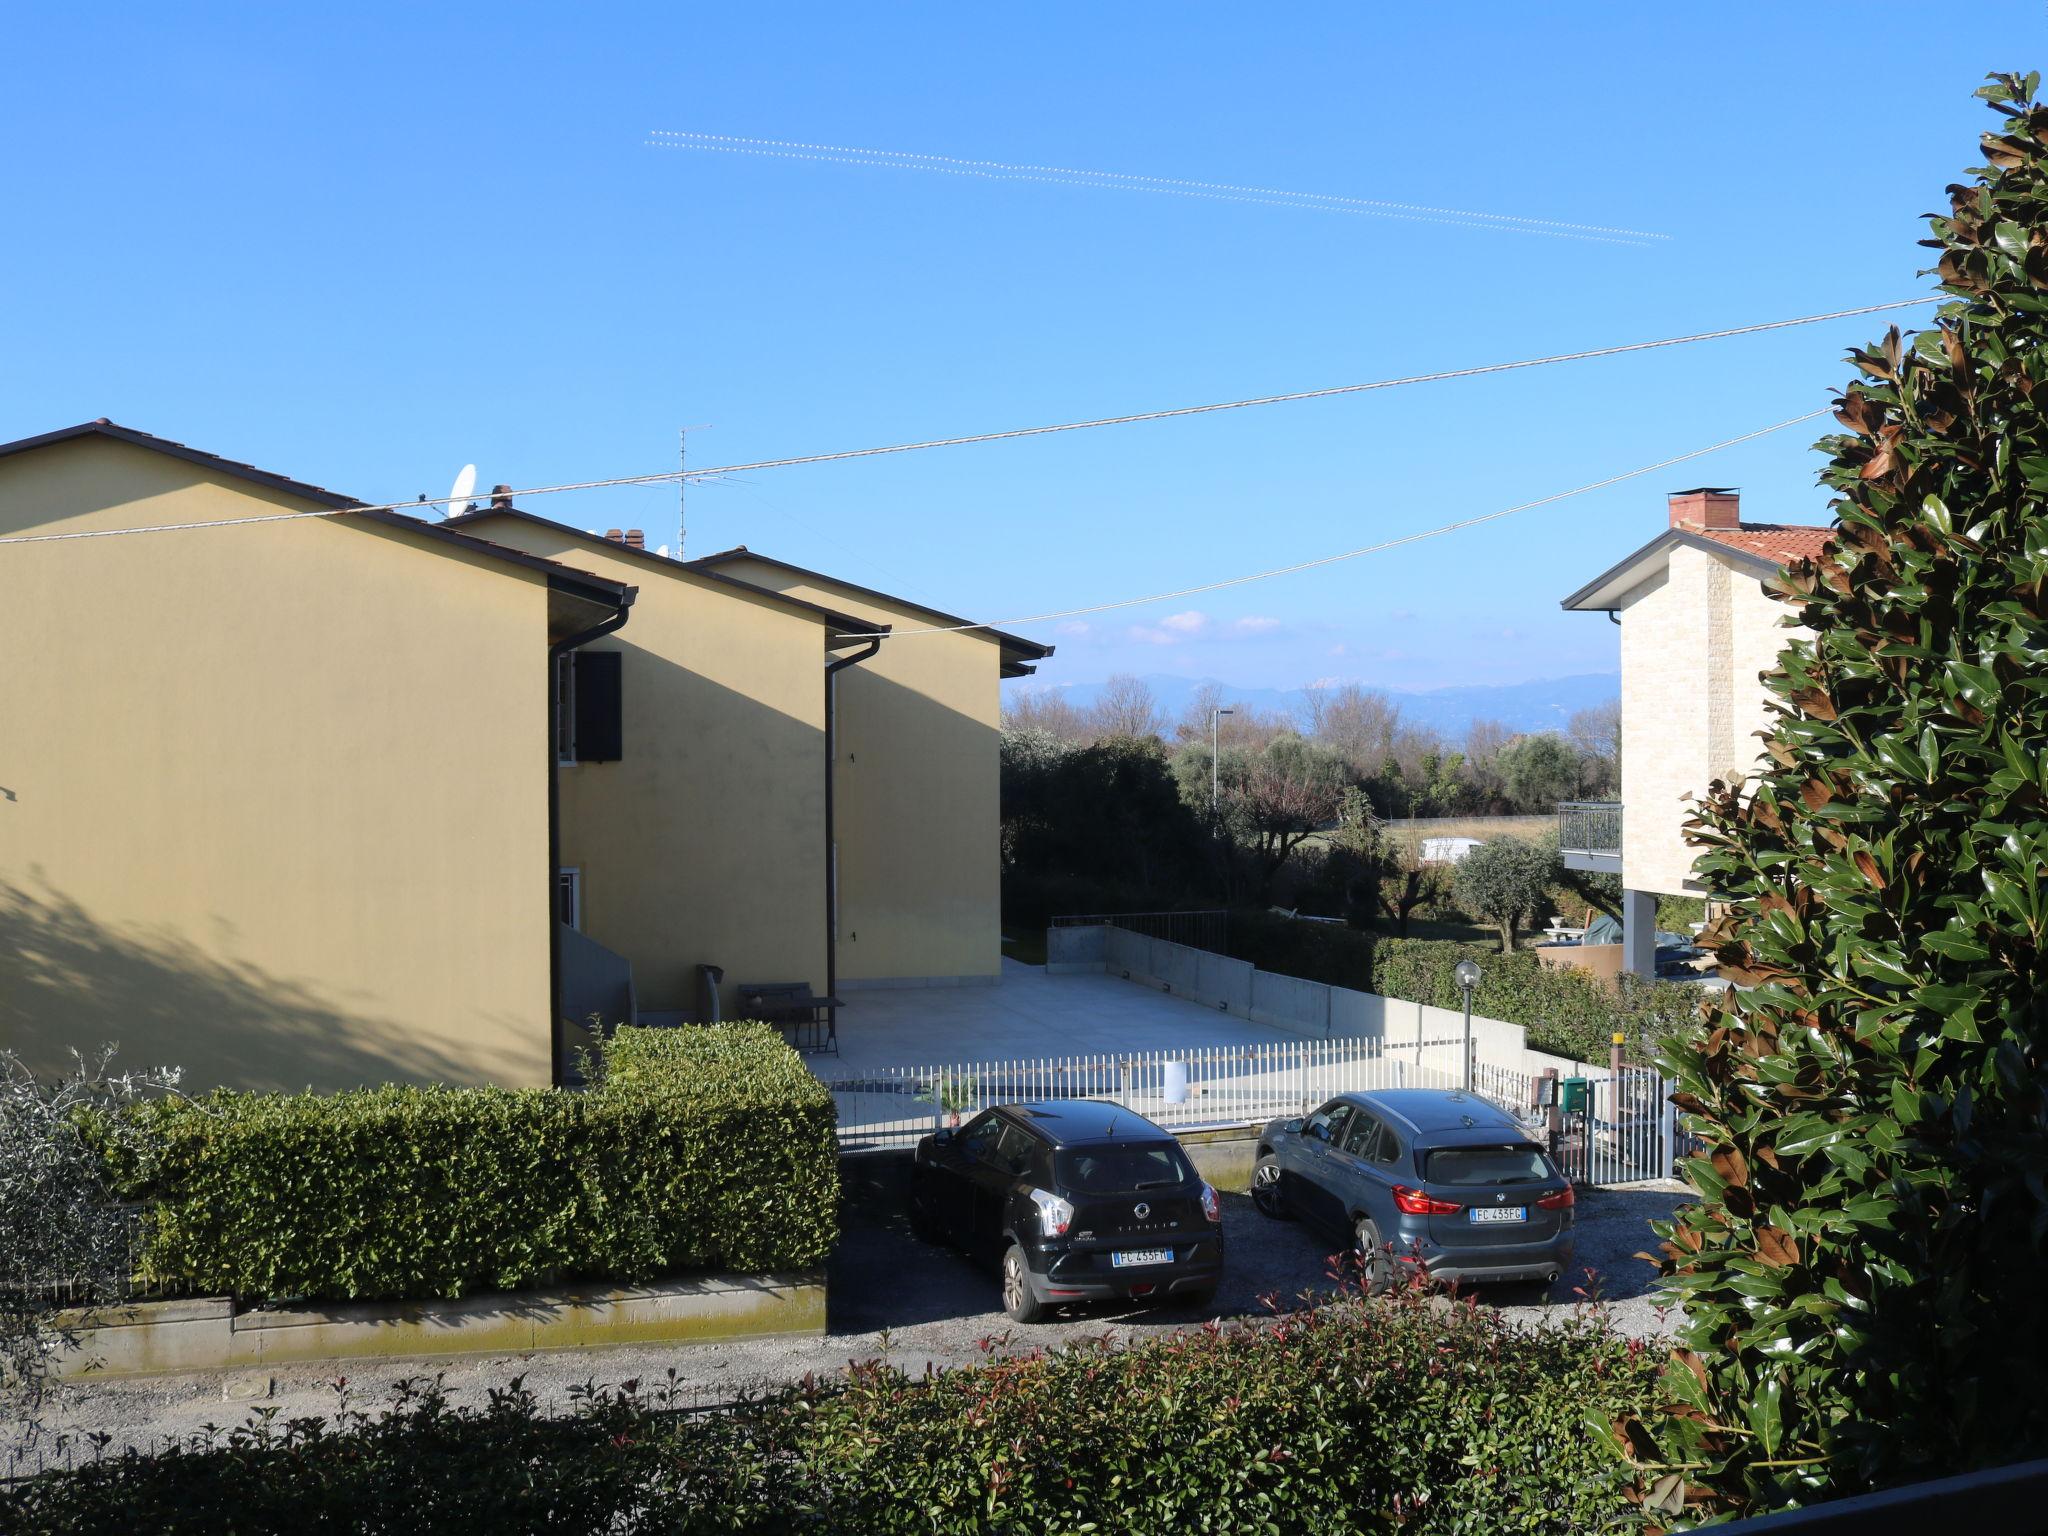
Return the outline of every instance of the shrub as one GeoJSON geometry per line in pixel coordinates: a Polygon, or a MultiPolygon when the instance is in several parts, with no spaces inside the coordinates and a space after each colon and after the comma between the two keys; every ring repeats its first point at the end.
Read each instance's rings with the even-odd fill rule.
{"type": "Polygon", "coordinates": [[[0,1498],[0,1515],[44,1531],[215,1532],[230,1511],[236,1527],[511,1533],[542,1530],[926,1533],[1080,1531],[1297,1533],[1359,1530],[1577,1532],[1609,1526],[1622,1512],[1622,1471],[1584,1417],[1628,1413],[1644,1403],[1654,1370],[1639,1348],[1592,1317],[1519,1328],[1491,1310],[1410,1291],[1366,1302],[1354,1296],[1274,1321],[1216,1325],[1124,1348],[1092,1343],[917,1379],[877,1364],[852,1367],[843,1383],[785,1394],[728,1417],[679,1419],[636,1393],[597,1393],[571,1421],[545,1421],[523,1392],[498,1393],[482,1411],[457,1412],[430,1391],[376,1423],[257,1425],[211,1447],[130,1455],[34,1479],[0,1498]]]}
{"type": "Polygon", "coordinates": [[[1456,867],[1456,897],[1458,904],[1477,918],[1496,925],[1501,936],[1501,953],[1513,953],[1520,928],[1535,920],[1547,900],[1547,891],[1561,869],[1555,848],[1509,836],[1497,836],[1470,850],[1456,867]]]}
{"type": "Polygon", "coordinates": [[[1371,990],[1374,980],[1374,936],[1336,923],[1305,921],[1254,908],[1233,910],[1228,917],[1227,953],[1264,971],[1360,990],[1371,990]]]}
{"type": "Polygon", "coordinates": [[[1838,529],[1818,558],[1789,570],[1780,589],[1809,638],[1790,638],[1767,681],[1777,707],[1755,778],[1710,786],[1694,826],[1701,876],[1732,905],[1707,934],[1736,990],[1712,1029],[1672,1040],[1664,1059],[1703,1151],[1687,1167],[1703,1199],[1662,1228],[1690,1348],[1667,1379],[1682,1412],[1630,1432],[1647,1453],[1645,1500],[1656,1510],[1773,1508],[2035,1456],[2048,1441],[2048,961],[2047,701],[2041,664],[2048,585],[2048,117],[2035,76],[2004,75],[1980,92],[2000,116],[1970,183],[1949,187],[1950,212],[1931,221],[1946,302],[1934,327],[1908,344],[1896,330],[1852,359],[1861,375],[1836,401],[1843,433],[1824,441],[1838,529]]]}
{"type": "Polygon", "coordinates": [[[1500,954],[1491,946],[1442,941],[1390,940],[1381,942],[1376,953],[1376,989],[1384,995],[1446,1008],[1462,1008],[1463,996],[1454,975],[1458,962],[1469,957],[1482,967],[1483,979],[1474,997],[1474,1013],[1524,1027],[1531,1048],[1599,1065],[1608,1061],[1613,1032],[1625,1033],[1624,1057],[1633,1062],[1648,1062],[1657,1042],[1697,1019],[1702,998],[1698,988],[1623,975],[1617,989],[1583,971],[1546,968],[1532,952],[1500,954]]]}
{"type": "Polygon", "coordinates": [[[479,1288],[509,1289],[579,1278],[641,1279],[697,1267],[760,1271],[817,1265],[836,1237],[836,1151],[832,1097],[768,1025],[740,1024],[665,1031],[622,1029],[606,1051],[603,1086],[586,1092],[393,1086],[327,1095],[214,1094],[196,1101],[159,1101],[136,1108],[152,1153],[111,1158],[122,1192],[151,1203],[144,1272],[179,1289],[251,1299],[454,1297],[479,1288]]]}

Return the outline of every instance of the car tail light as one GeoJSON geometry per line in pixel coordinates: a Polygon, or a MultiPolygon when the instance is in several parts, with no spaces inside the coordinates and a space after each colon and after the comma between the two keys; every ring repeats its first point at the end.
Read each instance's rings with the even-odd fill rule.
{"type": "Polygon", "coordinates": [[[1563,1189],[1541,1196],[1535,1203],[1538,1208],[1548,1210],[1571,1209],[1575,1204],[1575,1190],[1569,1183],[1563,1189]]]}
{"type": "Polygon", "coordinates": [[[1222,1217],[1218,1192],[1211,1186],[1204,1182],[1201,1195],[1203,1212],[1207,1220],[1212,1223],[1221,1223],[1222,1217]]]}
{"type": "Polygon", "coordinates": [[[1458,1203],[1431,1197],[1422,1191],[1406,1186],[1394,1185],[1393,1194],[1397,1208],[1402,1212],[1409,1214],[1442,1215],[1454,1214],[1464,1208],[1458,1203]]]}
{"type": "Polygon", "coordinates": [[[1068,1201],[1046,1191],[1035,1188],[1030,1191],[1030,1197],[1038,1209],[1042,1230],[1045,1236],[1064,1236],[1068,1231],[1074,1216],[1074,1209],[1068,1201]]]}

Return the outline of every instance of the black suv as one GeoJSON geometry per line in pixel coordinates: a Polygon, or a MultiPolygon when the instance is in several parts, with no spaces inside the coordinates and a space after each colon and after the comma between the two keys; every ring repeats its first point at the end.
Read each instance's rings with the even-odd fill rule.
{"type": "Polygon", "coordinates": [[[1221,1215],[1217,1192],[1201,1179],[1174,1138],[1141,1116],[1107,1103],[1081,1100],[1009,1104],[986,1110],[958,1130],[941,1130],[919,1141],[912,1172],[911,1217],[918,1234],[954,1243],[973,1257],[1001,1260],[1004,1310],[1018,1323],[1039,1322],[1055,1305],[1092,1299],[1155,1298],[1202,1304],[1213,1298],[1224,1260],[1221,1215]]]}

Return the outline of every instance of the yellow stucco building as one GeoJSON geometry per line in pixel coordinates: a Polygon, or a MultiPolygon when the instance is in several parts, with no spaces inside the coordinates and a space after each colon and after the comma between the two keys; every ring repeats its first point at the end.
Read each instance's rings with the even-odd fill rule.
{"type": "Polygon", "coordinates": [[[932,634],[962,620],[739,550],[690,564],[531,516],[504,504],[431,523],[100,421],[0,448],[0,1044],[45,1071],[110,1041],[129,1065],[180,1065],[194,1087],[330,1088],[394,1080],[546,1084],[562,1072],[561,1021],[591,1013],[675,1020],[733,1011],[743,982],[799,982],[824,995],[864,983],[992,980],[999,966],[997,759],[998,685],[1050,649],[988,630],[932,634]],[[704,966],[723,971],[723,997],[706,994],[704,966]]]}

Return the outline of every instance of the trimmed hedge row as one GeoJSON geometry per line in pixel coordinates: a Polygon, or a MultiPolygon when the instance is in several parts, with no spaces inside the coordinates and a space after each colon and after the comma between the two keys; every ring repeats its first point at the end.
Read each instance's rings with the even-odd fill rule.
{"type": "Polygon", "coordinates": [[[1289,918],[1261,909],[1233,909],[1228,916],[1228,954],[1267,972],[1363,991],[1373,990],[1375,943],[1373,935],[1342,925],[1289,918]]]}
{"type": "Polygon", "coordinates": [[[254,1095],[228,1092],[137,1107],[145,1158],[107,1150],[118,1193],[150,1204],[143,1272],[186,1293],[229,1294],[245,1300],[456,1297],[477,1289],[511,1289],[593,1277],[629,1281],[703,1267],[757,1272],[819,1265],[836,1239],[838,1193],[833,1099],[769,1025],[735,1024],[674,1030],[622,1029],[603,1053],[603,1082],[587,1092],[395,1086],[327,1095],[254,1095]]]}
{"type": "Polygon", "coordinates": [[[1453,1009],[1462,1008],[1463,995],[1455,979],[1455,966],[1468,956],[1481,966],[1484,978],[1474,996],[1474,1012],[1526,1028],[1530,1048],[1601,1065],[1608,1060],[1612,1032],[1619,1030],[1629,1036],[1624,1053],[1631,1062],[1647,1063],[1658,1040],[1681,1029],[1697,1016],[1702,992],[1696,987],[1623,976],[1618,990],[1582,971],[1545,968],[1532,952],[1503,955],[1496,945],[1397,939],[1380,941],[1375,954],[1376,989],[1383,995],[1453,1009]]]}
{"type": "Polygon", "coordinates": [[[1369,1300],[1354,1296],[1275,1320],[1211,1326],[1123,1348],[1091,1343],[918,1379],[870,1362],[831,1387],[792,1392],[728,1417],[683,1419],[631,1391],[592,1396],[576,1421],[548,1421],[516,1386],[480,1410],[454,1411],[436,1391],[411,1398],[397,1414],[331,1428],[314,1419],[251,1426],[211,1445],[124,1456],[31,1480],[0,1497],[0,1522],[52,1533],[141,1528],[174,1536],[233,1528],[519,1533],[531,1531],[972,1533],[1107,1532],[1318,1533],[1342,1531],[1581,1533],[1627,1521],[1624,1470],[1603,1425],[1653,1400],[1654,1359],[1593,1316],[1518,1329],[1492,1310],[1412,1291],[1369,1300]]]}

